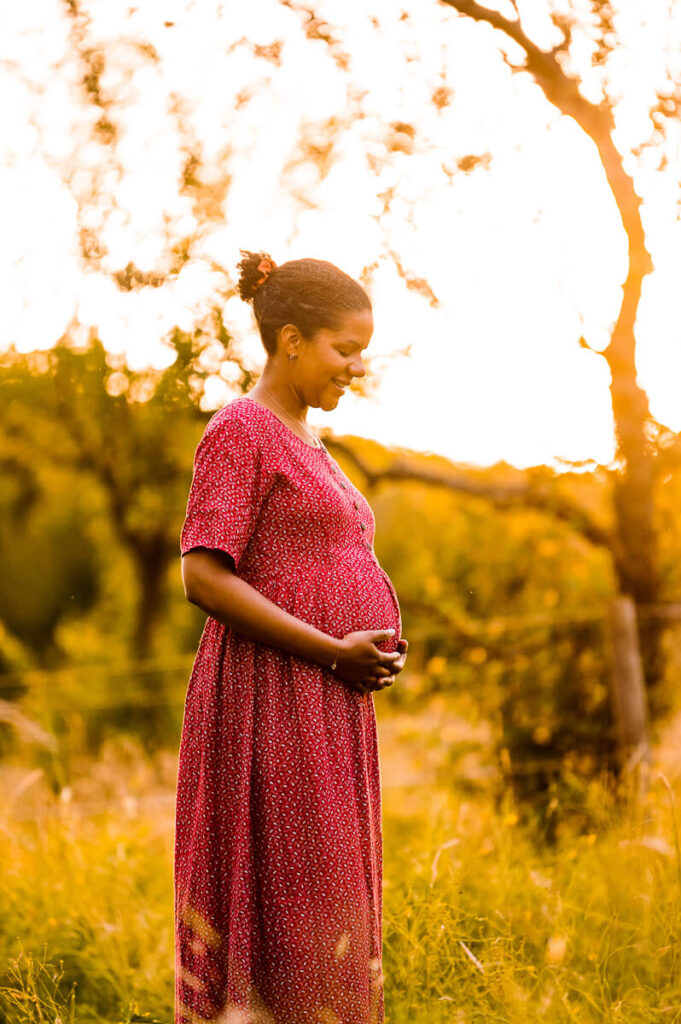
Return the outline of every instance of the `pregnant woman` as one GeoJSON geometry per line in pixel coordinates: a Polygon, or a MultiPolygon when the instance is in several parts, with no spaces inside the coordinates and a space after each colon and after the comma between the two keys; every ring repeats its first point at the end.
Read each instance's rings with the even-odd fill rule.
{"type": "Polygon", "coordinates": [[[307,407],[334,409],[351,379],[365,375],[362,354],[374,331],[369,297],[358,283],[329,262],[303,258],[277,266],[266,253],[241,252],[239,294],[252,304],[268,360],[257,386],[213,414],[195,452],[193,476],[181,538],[182,574],[186,597],[208,614],[186,696],[178,773],[175,850],[176,1024],[381,1024],[384,1019],[382,956],[382,855],[379,765],[373,692],[390,685],[404,666],[407,650],[396,592],[373,550],[375,523],[371,507],[306,423],[307,407]]]}

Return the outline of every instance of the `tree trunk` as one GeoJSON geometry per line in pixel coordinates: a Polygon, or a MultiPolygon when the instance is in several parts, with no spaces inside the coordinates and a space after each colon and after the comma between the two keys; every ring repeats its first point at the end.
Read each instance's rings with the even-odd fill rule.
{"type": "MultiPolygon", "coordinates": [[[[619,465],[613,474],[613,546],[614,568],[620,593],[631,596],[636,603],[657,603],[660,587],[654,519],[653,451],[645,433],[651,419],[647,396],[637,382],[635,327],[643,280],[653,268],[641,216],[641,200],[614,140],[615,124],[613,110],[606,95],[599,104],[587,100],[580,89],[579,79],[565,70],[558,54],[570,48],[570,27],[564,27],[562,42],[550,51],[540,49],[526,34],[519,15],[514,20],[473,0],[443,0],[462,15],[494,26],[524,50],[525,65],[510,65],[514,71],[529,72],[550,103],[563,114],[572,118],[595,145],[621,219],[628,245],[628,268],[620,310],[607,348],[599,353],[607,360],[611,375],[611,395],[619,465]]],[[[652,689],[662,676],[662,624],[651,617],[638,630],[647,685],[652,689]]]]}
{"type": "Polygon", "coordinates": [[[610,694],[617,740],[621,780],[625,789],[630,789],[638,802],[645,797],[648,788],[651,762],[651,754],[648,735],[648,715],[646,693],[637,626],[636,605],[629,595],[612,600],[609,611],[610,640],[612,663],[610,694]]]}
{"type": "MultiPolygon", "coordinates": [[[[630,265],[619,316],[610,341],[604,352],[611,372],[610,388],[617,443],[617,453],[623,464],[613,475],[614,546],[614,566],[620,592],[631,596],[637,604],[656,604],[660,597],[657,540],[654,519],[654,454],[645,432],[646,424],[651,421],[647,395],[638,385],[635,368],[635,318],[639,303],[643,278],[649,267],[649,258],[641,232],[633,225],[627,229],[630,265]]],[[[662,623],[651,617],[643,620],[638,626],[645,677],[649,688],[654,688],[662,676],[662,623]]]]}
{"type": "Polygon", "coordinates": [[[134,658],[141,661],[149,657],[151,653],[154,628],[159,618],[164,604],[163,579],[167,563],[166,559],[161,557],[150,557],[147,553],[146,557],[136,556],[135,564],[139,587],[136,628],[132,640],[132,653],[134,658]]]}

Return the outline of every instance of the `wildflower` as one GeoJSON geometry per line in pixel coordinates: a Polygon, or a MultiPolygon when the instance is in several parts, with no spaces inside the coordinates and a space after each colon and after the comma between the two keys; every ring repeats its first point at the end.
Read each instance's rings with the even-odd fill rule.
{"type": "Polygon", "coordinates": [[[548,941],[546,954],[548,962],[556,964],[561,963],[565,956],[567,945],[567,939],[563,936],[553,936],[548,941]]]}

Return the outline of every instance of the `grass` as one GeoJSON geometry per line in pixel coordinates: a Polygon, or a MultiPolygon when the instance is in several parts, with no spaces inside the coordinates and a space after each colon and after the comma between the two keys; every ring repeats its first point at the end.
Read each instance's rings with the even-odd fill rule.
{"type": "Polygon", "coordinates": [[[473,827],[452,823],[429,841],[395,849],[385,868],[388,881],[386,950],[391,1022],[405,1022],[417,1015],[428,1022],[567,1022],[681,1020],[681,981],[678,977],[680,906],[675,853],[654,827],[652,814],[636,829],[614,822],[600,834],[574,835],[552,851],[536,849],[531,835],[509,811],[505,815],[481,814],[473,827]],[[439,841],[449,834],[460,840],[441,849],[434,871],[439,841]]]}
{"type": "MultiPolygon", "coordinates": [[[[537,842],[538,828],[530,812],[514,805],[510,793],[465,795],[439,785],[391,784],[384,774],[384,968],[387,1024],[496,1024],[623,1022],[681,1022],[681,888],[671,788],[656,774],[644,807],[625,814],[615,808],[607,788],[592,780],[588,797],[589,832],[571,824],[551,847],[537,842]]],[[[170,1024],[172,1019],[172,756],[153,764],[131,743],[106,750],[97,762],[84,763],[60,798],[42,789],[38,773],[26,782],[17,766],[12,787],[16,799],[0,813],[2,834],[0,1020],[13,1024],[155,1021],[170,1024]]]]}

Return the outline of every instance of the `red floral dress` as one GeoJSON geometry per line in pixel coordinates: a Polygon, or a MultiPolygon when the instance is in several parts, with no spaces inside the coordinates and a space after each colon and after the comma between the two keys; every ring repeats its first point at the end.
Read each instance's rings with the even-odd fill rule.
{"type": "MultiPolygon", "coordinates": [[[[354,692],[320,664],[250,639],[208,616],[189,682],[180,744],[175,833],[175,886],[176,1024],[381,1024],[384,1019],[382,961],[382,849],[379,765],[374,697],[354,692]]],[[[230,553],[238,575],[284,610],[337,638],[356,630],[395,628],[394,636],[378,645],[381,650],[396,651],[402,625],[395,589],[373,552],[375,521],[369,504],[328,453],[303,441],[267,408],[245,394],[213,415],[195,452],[193,476],[181,538],[181,554],[200,546],[230,553]]]]}

